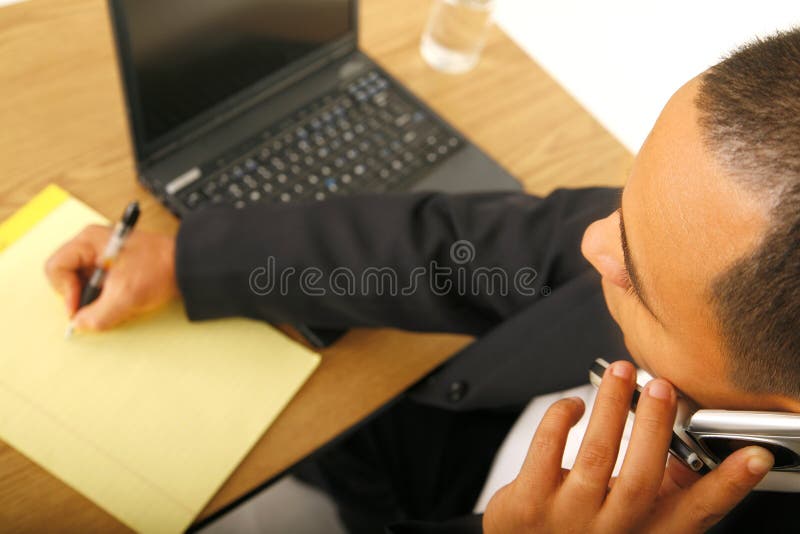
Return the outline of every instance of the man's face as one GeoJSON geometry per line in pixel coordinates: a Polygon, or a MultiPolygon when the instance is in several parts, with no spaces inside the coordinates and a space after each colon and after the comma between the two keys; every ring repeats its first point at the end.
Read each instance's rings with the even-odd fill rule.
{"type": "Polygon", "coordinates": [[[652,374],[667,379],[702,406],[733,409],[787,409],[782,399],[744,393],[730,381],[722,340],[711,302],[711,284],[715,277],[748,251],[752,250],[767,225],[767,212],[762,204],[739,188],[703,146],[694,100],[699,84],[694,79],[678,91],[667,104],[636,159],[622,197],[621,210],[588,226],[583,241],[583,253],[601,274],[604,294],[611,314],[622,330],[629,351],[639,365],[652,374]]]}

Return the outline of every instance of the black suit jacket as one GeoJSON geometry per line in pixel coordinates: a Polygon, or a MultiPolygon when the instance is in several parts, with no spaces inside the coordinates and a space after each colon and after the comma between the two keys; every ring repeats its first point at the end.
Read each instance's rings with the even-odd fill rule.
{"type": "MultiPolygon", "coordinates": [[[[321,328],[392,327],[417,331],[461,333],[479,336],[477,340],[414,390],[413,396],[421,402],[456,410],[521,408],[534,396],[587,382],[589,363],[598,356],[614,359],[627,356],[620,332],[606,311],[598,276],[580,254],[580,241],[587,224],[614,211],[620,202],[618,189],[559,190],[544,199],[517,193],[447,195],[432,193],[346,197],[319,204],[259,206],[238,210],[209,210],[188,216],[181,226],[177,246],[177,278],[191,320],[243,315],[276,323],[303,323],[321,328]],[[435,291],[428,279],[421,279],[413,293],[391,297],[373,293],[340,295],[328,284],[332,270],[345,267],[358,276],[369,268],[392,267],[402,283],[411,279],[414,268],[431,268],[432,261],[440,268],[452,268],[451,276],[439,276],[438,283],[451,282],[452,292],[435,291]],[[250,277],[254,269],[268,266],[270,256],[275,259],[275,273],[295,271],[284,292],[278,286],[265,296],[251,290],[250,277]],[[499,267],[508,275],[508,293],[481,291],[457,291],[459,280],[487,280],[475,271],[499,267]],[[325,276],[314,286],[325,291],[325,297],[306,295],[299,286],[299,275],[306,268],[318,268],[325,276]],[[536,294],[527,296],[513,289],[513,276],[524,268],[535,268],[536,277],[530,287],[536,294]],[[453,244],[465,241],[474,249],[474,260],[462,265],[451,258],[453,244]],[[569,344],[575,357],[556,361],[548,355],[563,351],[563,344],[569,344]]],[[[255,281],[267,286],[265,277],[256,277],[255,281]]]]}
{"type": "MultiPolygon", "coordinates": [[[[520,410],[534,396],[586,383],[589,364],[598,356],[613,360],[628,357],[620,333],[607,312],[597,276],[580,253],[580,240],[587,225],[619,207],[619,189],[592,188],[576,190],[559,190],[544,198],[517,193],[492,193],[452,195],[429,193],[344,197],[320,204],[255,206],[239,210],[218,208],[189,215],[182,223],[177,242],[177,278],[191,320],[241,316],[277,323],[302,323],[322,328],[391,327],[419,331],[465,333],[479,338],[411,391],[416,401],[453,410],[520,410]],[[394,296],[379,294],[374,283],[368,291],[344,291],[346,284],[332,282],[334,269],[347,268],[358,280],[370,268],[392,267],[401,288],[413,278],[414,269],[427,268],[428,277],[417,278],[416,290],[394,296]],[[505,273],[509,288],[505,293],[477,275],[480,269],[497,269],[505,273]],[[523,293],[512,288],[514,273],[531,268],[536,270],[536,277],[523,293]],[[323,296],[310,295],[299,286],[302,271],[316,268],[321,276],[309,285],[323,296]],[[292,273],[282,285],[279,279],[268,293],[270,257],[274,259],[272,278],[292,273]],[[451,249],[456,243],[474,259],[466,263],[451,249]],[[485,285],[474,292],[468,282],[482,279],[485,285]],[[433,280],[434,264],[441,274],[433,280]]],[[[479,515],[446,525],[412,524],[394,527],[396,532],[480,532],[479,515]]]]}

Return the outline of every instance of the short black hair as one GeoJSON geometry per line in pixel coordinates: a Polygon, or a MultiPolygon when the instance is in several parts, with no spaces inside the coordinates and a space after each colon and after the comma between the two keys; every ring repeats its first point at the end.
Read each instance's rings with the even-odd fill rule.
{"type": "Polygon", "coordinates": [[[749,392],[778,394],[800,400],[800,27],[746,44],[701,75],[696,103],[703,139],[708,149],[744,190],[765,202],[770,214],[768,227],[755,248],[718,276],[711,285],[711,299],[719,321],[726,351],[730,358],[730,377],[735,384],[749,392]]]}

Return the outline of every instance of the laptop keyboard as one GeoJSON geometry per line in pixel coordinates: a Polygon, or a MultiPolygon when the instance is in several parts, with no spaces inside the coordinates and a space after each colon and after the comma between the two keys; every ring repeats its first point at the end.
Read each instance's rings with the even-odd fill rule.
{"type": "Polygon", "coordinates": [[[249,204],[265,202],[323,201],[334,196],[366,192],[381,192],[407,189],[431,170],[464,146],[464,141],[447,129],[437,120],[393,88],[387,79],[376,71],[371,71],[347,85],[314,101],[260,137],[248,141],[206,167],[205,177],[178,192],[178,198],[191,211],[210,205],[230,204],[240,209],[249,204]]]}

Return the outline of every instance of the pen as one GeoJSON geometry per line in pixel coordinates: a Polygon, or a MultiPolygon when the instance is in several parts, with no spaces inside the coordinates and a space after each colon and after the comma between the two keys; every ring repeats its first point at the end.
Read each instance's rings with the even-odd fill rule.
{"type": "MultiPolygon", "coordinates": [[[[81,293],[78,309],[82,308],[93,302],[100,294],[108,271],[119,254],[127,238],[133,229],[140,215],[140,209],[137,201],[133,201],[126,208],[120,220],[115,226],[110,238],[98,263],[81,293]]],[[[74,330],[74,321],[70,321],[65,334],[65,338],[70,338],[74,330]]]]}

